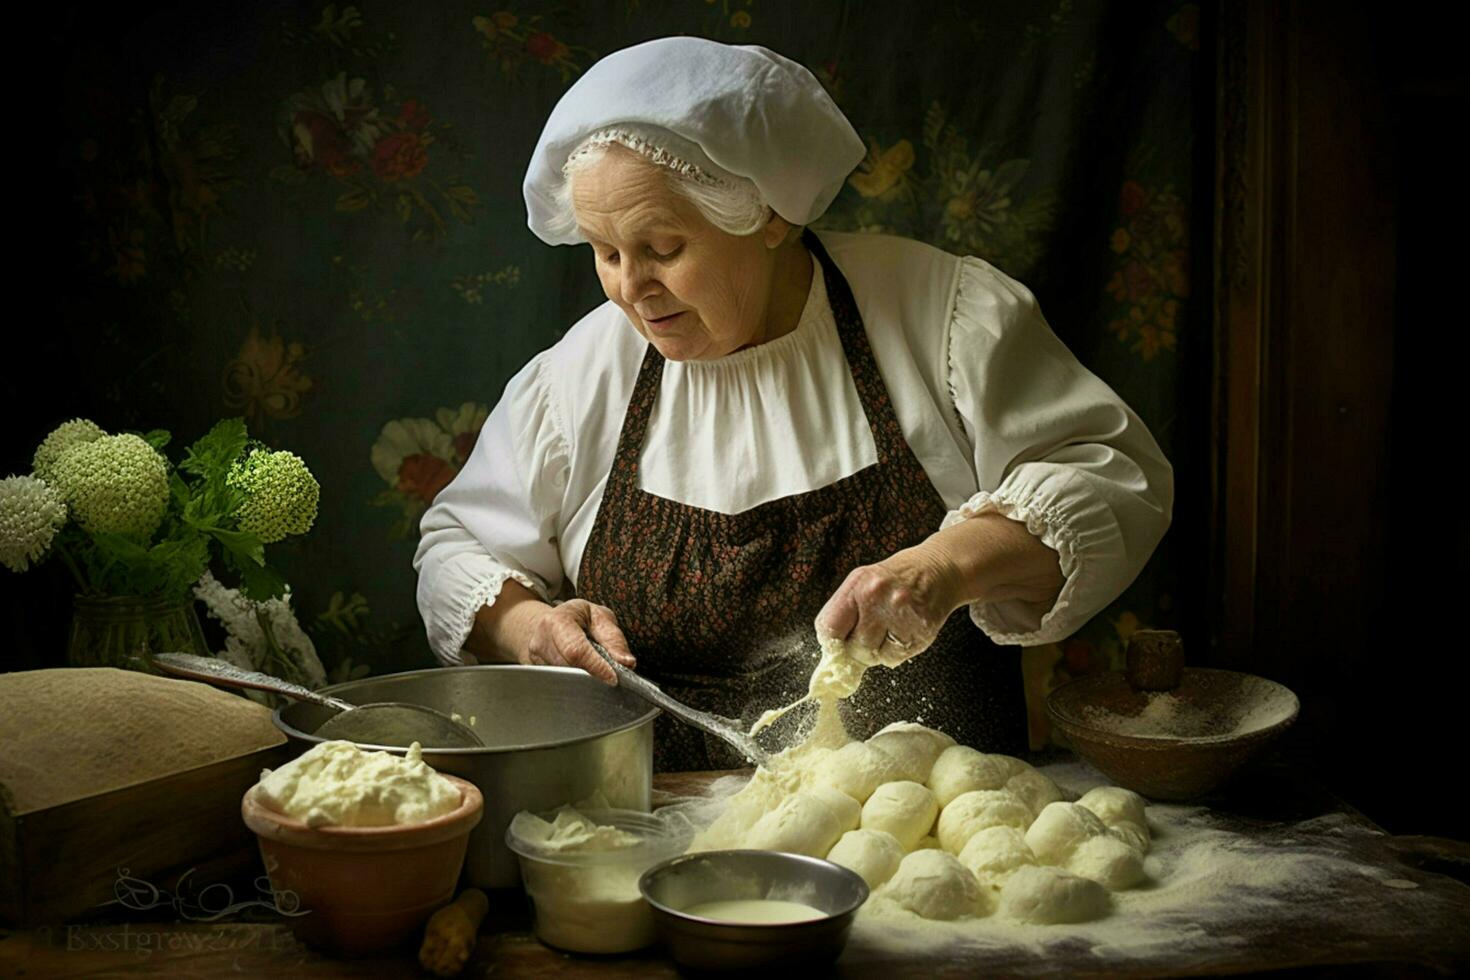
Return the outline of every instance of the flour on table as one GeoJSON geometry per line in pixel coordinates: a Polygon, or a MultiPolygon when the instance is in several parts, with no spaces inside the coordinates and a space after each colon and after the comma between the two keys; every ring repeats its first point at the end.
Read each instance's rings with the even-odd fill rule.
{"type": "MultiPolygon", "coordinates": [[[[1112,834],[1105,820],[1088,808],[1068,802],[1054,782],[1022,760],[963,747],[943,732],[910,721],[891,724],[864,741],[853,741],[842,724],[837,703],[857,690],[866,669],[839,641],[825,641],[805,699],[817,703],[816,719],[805,739],[770,757],[691,844],[692,851],[737,848],[780,850],[827,858],[863,875],[874,895],[863,915],[913,915],[932,920],[969,920],[1010,913],[1025,921],[1076,921],[1079,916],[1107,913],[1106,887],[1126,888],[1142,881],[1143,853],[1149,846],[1141,799],[1100,796],[1094,801],[1128,836],[1112,834]],[[972,839],[999,828],[1011,835],[987,834],[982,845],[967,849],[972,839]],[[1026,834],[1039,821],[1042,828],[1034,846],[1026,834]],[[1023,869],[1052,868],[1016,879],[1023,869]]],[[[762,716],[764,722],[789,710],[789,706],[762,716]]]]}

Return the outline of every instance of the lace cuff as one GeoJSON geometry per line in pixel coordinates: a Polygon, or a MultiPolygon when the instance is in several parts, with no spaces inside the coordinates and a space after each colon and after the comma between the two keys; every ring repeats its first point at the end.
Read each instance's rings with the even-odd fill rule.
{"type": "Polygon", "coordinates": [[[1057,508],[1018,502],[1002,490],[994,493],[981,491],[946,516],[940,525],[943,529],[984,513],[995,512],[1024,524],[1029,532],[1058,554],[1064,582],[1056,601],[1047,610],[1038,603],[1016,600],[970,603],[971,620],[998,645],[1036,646],[1059,641],[1074,632],[1081,624],[1077,619],[1077,595],[1083,583],[1083,563],[1077,558],[1077,534],[1057,508]]]}
{"type": "Polygon", "coordinates": [[[452,614],[438,643],[433,644],[433,652],[441,664],[447,666],[458,666],[464,664],[461,650],[472,629],[476,615],[482,607],[494,604],[507,580],[513,580],[536,593],[545,600],[547,596],[544,588],[531,577],[521,572],[501,566],[490,573],[465,595],[452,614]]]}

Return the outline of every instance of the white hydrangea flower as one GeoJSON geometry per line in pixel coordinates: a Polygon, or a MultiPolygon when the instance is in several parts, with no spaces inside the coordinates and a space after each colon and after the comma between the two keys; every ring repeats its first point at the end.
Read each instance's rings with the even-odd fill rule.
{"type": "Polygon", "coordinates": [[[37,449],[33,457],[32,467],[35,475],[49,481],[54,479],[53,467],[62,454],[76,445],[94,441],[106,435],[105,431],[90,420],[78,418],[63,423],[48,434],[37,449]]]}
{"type": "Polygon", "coordinates": [[[70,446],[52,465],[52,484],[66,502],[77,522],[89,532],[133,535],[147,539],[157,529],[166,511],[169,499],[168,462],[158,451],[137,435],[125,434],[98,438],[70,446]]]}
{"type": "Polygon", "coordinates": [[[67,517],[67,509],[61,498],[44,480],[34,476],[12,476],[0,480],[0,562],[15,572],[22,572],[45,554],[67,517]]]}
{"type": "Polygon", "coordinates": [[[231,467],[227,481],[245,492],[246,496],[236,515],[240,529],[257,534],[263,543],[274,543],[290,535],[304,534],[314,522],[320,497],[320,486],[302,458],[290,452],[255,450],[242,462],[231,467]]]}
{"type": "MultiPolygon", "coordinates": [[[[291,592],[288,585],[281,597],[258,603],[245,597],[236,589],[227,588],[206,571],[194,588],[194,595],[206,605],[209,615],[223,625],[227,634],[225,649],[217,654],[220,658],[243,669],[262,672],[312,688],[325,686],[327,678],[312,641],[299,624],[290,605],[291,592]],[[271,635],[268,641],[256,611],[263,615],[269,626],[271,635]],[[288,661],[283,663],[271,649],[272,643],[288,661]]],[[[271,703],[265,692],[249,691],[249,696],[263,703],[271,703]]]]}

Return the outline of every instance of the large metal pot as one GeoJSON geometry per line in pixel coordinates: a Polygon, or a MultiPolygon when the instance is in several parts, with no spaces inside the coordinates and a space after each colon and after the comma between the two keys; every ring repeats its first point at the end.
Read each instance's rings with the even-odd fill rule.
{"type": "MultiPolygon", "coordinates": [[[[484,740],[486,748],[425,749],[423,759],[436,769],[470,780],[484,796],[484,817],[470,838],[466,869],[468,883],[480,888],[511,888],[520,884],[518,861],[504,843],[505,831],[514,815],[521,810],[541,811],[585,799],[600,790],[612,807],[647,812],[651,804],[653,726],[658,710],[624,689],[606,686],[579,669],[506,665],[482,665],[421,670],[367,678],[322,689],[352,703],[395,701],[423,705],[462,716],[484,740]]],[[[275,724],[303,751],[323,740],[312,733],[333,713],[332,709],[298,701],[274,711],[275,724]]],[[[366,746],[403,754],[402,747],[366,746]]]]}

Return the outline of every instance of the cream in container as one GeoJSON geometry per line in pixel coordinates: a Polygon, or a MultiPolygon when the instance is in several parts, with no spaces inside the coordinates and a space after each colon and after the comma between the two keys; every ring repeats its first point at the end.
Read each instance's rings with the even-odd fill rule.
{"type": "Polygon", "coordinates": [[[506,832],[506,844],[519,856],[523,883],[533,908],[536,934],[545,944],[567,951],[590,953],[626,953],[652,944],[657,939],[653,915],[639,892],[638,880],[646,869],[685,850],[692,835],[692,829],[631,810],[563,808],[544,817],[525,811],[515,817],[506,832]]]}
{"type": "Polygon", "coordinates": [[[366,751],[348,740],[324,741],[277,770],[264,770],[256,789],[256,800],[275,811],[302,821],[308,826],[374,827],[425,822],[455,810],[461,803],[460,789],[422,761],[421,744],[413,742],[404,758],[385,751],[366,751]]]}

